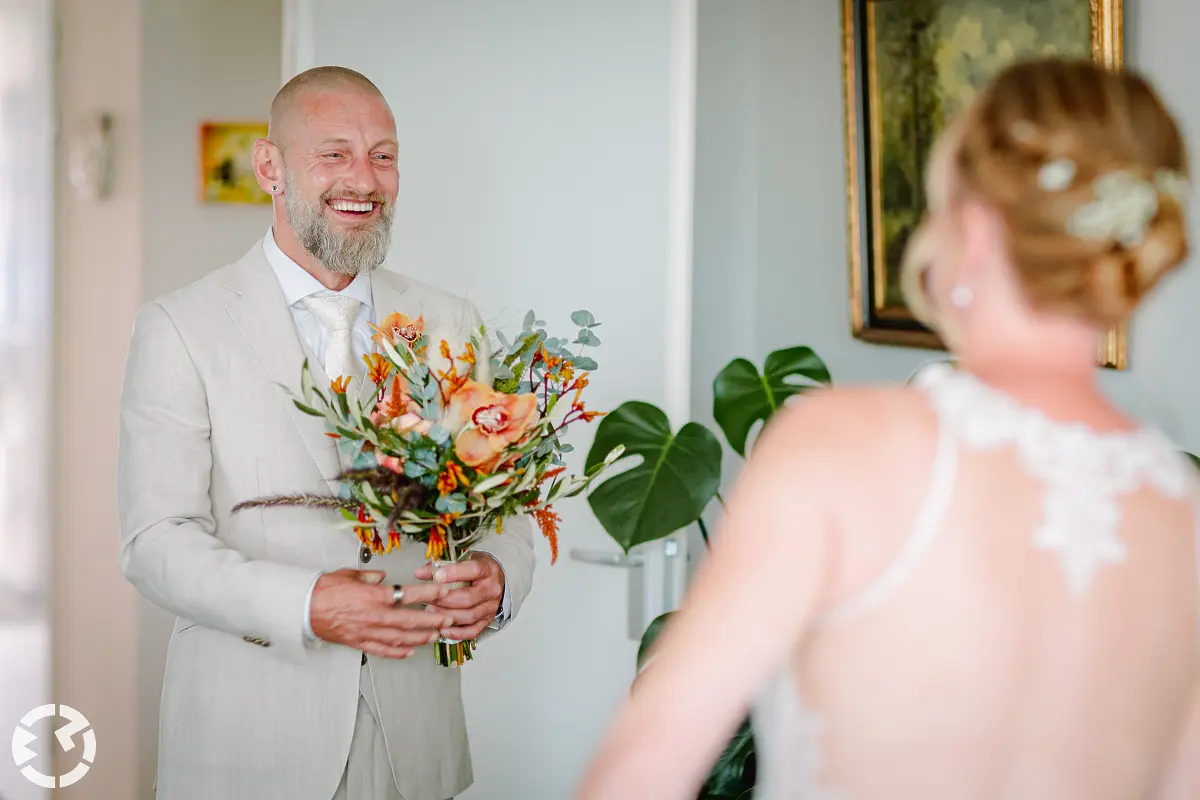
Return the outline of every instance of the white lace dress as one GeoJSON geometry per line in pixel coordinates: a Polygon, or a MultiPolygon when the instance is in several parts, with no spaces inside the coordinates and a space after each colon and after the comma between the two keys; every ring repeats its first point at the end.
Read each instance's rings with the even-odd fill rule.
{"type": "MultiPolygon", "coordinates": [[[[981,452],[1010,447],[1018,454],[1022,468],[1045,487],[1045,504],[1040,525],[1031,533],[1030,544],[1056,556],[1073,597],[1082,598],[1101,569],[1119,565],[1126,559],[1126,544],[1120,536],[1121,496],[1148,484],[1166,496],[1181,497],[1196,491],[1195,470],[1162,434],[1146,428],[1130,432],[1099,433],[1081,424],[1059,423],[991,388],[969,373],[936,363],[922,370],[915,380],[937,414],[939,431],[931,482],[912,531],[892,563],[865,591],[818,621],[818,628],[845,625],[877,608],[902,588],[941,532],[943,519],[954,497],[960,452],[981,452]]],[[[753,718],[758,756],[758,783],[753,796],[757,800],[852,800],[824,783],[823,722],[819,713],[807,704],[790,665],[760,696],[753,718]]]]}

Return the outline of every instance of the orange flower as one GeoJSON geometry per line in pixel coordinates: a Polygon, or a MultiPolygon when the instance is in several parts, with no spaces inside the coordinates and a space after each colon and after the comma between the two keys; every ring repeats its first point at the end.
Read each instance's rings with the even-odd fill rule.
{"type": "Polygon", "coordinates": [[[382,353],[371,353],[363,356],[363,359],[367,366],[367,375],[370,381],[377,385],[381,384],[385,380],[392,370],[392,364],[382,353]]]}
{"type": "Polygon", "coordinates": [[[406,414],[408,406],[411,401],[409,394],[409,386],[406,379],[401,374],[395,374],[392,379],[391,387],[384,397],[376,406],[376,411],[371,414],[370,419],[373,424],[379,425],[406,414]]]}
{"type": "Polygon", "coordinates": [[[543,483],[547,480],[551,479],[566,471],[566,466],[561,466],[545,472],[539,482],[539,484],[543,483]]]}
{"type": "MultiPolygon", "coordinates": [[[[384,554],[384,545],[382,540],[375,528],[366,526],[355,527],[355,532],[359,540],[365,545],[370,548],[373,553],[380,554],[384,554]]],[[[364,523],[368,523],[372,521],[371,517],[364,506],[360,506],[357,512],[357,521],[364,523]]]]}
{"type": "Polygon", "coordinates": [[[394,528],[389,534],[388,538],[387,551],[390,552],[394,549],[398,550],[401,549],[401,533],[394,528]]]}
{"type": "Polygon", "coordinates": [[[446,547],[446,531],[440,525],[436,525],[431,528],[427,545],[426,556],[426,560],[434,560],[439,558],[445,553],[446,547]]]}
{"type": "Polygon", "coordinates": [[[350,384],[351,378],[347,376],[339,376],[331,381],[330,387],[332,392],[336,394],[345,394],[350,384]]]}
{"type": "Polygon", "coordinates": [[[474,346],[469,340],[465,344],[463,353],[459,356],[459,360],[472,366],[476,364],[476,356],[474,346]]]}
{"type": "Polygon", "coordinates": [[[376,332],[372,338],[378,346],[385,340],[394,346],[398,346],[400,341],[404,341],[410,348],[424,333],[425,323],[422,315],[414,320],[402,313],[396,312],[386,316],[381,325],[377,326],[372,325],[376,332]]]}
{"type": "Polygon", "coordinates": [[[437,487],[440,494],[445,495],[451,493],[460,485],[467,486],[468,482],[464,472],[457,464],[450,462],[439,476],[437,480],[437,487]]]}
{"type": "Polygon", "coordinates": [[[537,397],[532,394],[511,395],[498,392],[479,382],[469,380],[451,398],[447,416],[459,431],[455,443],[457,457],[466,465],[487,472],[492,470],[499,461],[505,449],[519,441],[537,420],[538,412],[537,397]]]}
{"type": "Polygon", "coordinates": [[[558,532],[561,517],[548,506],[531,512],[542,533],[549,542],[552,557],[551,564],[555,564],[558,553],[558,532]]]}

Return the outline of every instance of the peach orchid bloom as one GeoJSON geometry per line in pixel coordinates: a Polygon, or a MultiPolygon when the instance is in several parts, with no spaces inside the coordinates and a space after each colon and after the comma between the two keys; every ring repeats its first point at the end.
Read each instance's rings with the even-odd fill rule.
{"type": "Polygon", "coordinates": [[[377,450],[375,454],[378,465],[387,469],[397,474],[404,475],[404,460],[397,456],[388,456],[377,450]]]}
{"type": "Polygon", "coordinates": [[[539,411],[536,396],[530,393],[513,395],[497,392],[484,384],[468,380],[451,398],[447,416],[451,424],[459,430],[455,443],[458,458],[465,464],[485,472],[493,470],[498,463],[504,450],[519,441],[537,421],[539,411]]]}
{"type": "Polygon", "coordinates": [[[425,326],[423,315],[419,316],[414,320],[402,313],[394,312],[386,316],[380,326],[374,326],[377,332],[372,338],[379,346],[385,338],[392,346],[397,346],[402,339],[410,348],[424,334],[425,326]]]}

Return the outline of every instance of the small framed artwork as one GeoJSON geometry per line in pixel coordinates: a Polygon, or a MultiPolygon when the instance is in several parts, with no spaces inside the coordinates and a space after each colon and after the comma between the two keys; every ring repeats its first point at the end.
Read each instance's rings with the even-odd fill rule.
{"type": "MultiPolygon", "coordinates": [[[[855,337],[875,343],[944,349],[938,336],[916,320],[904,302],[900,289],[899,269],[905,247],[925,212],[924,179],[930,148],[942,129],[996,73],[1017,59],[1044,56],[1088,57],[1117,69],[1123,62],[1122,0],[842,0],[849,255],[852,328],[855,337]]],[[[1114,329],[1103,338],[1099,360],[1104,367],[1126,368],[1126,331],[1114,329]]]]}
{"type": "Polygon", "coordinates": [[[271,196],[260,188],[254,176],[251,160],[255,141],[267,137],[267,122],[225,122],[211,121],[200,124],[201,197],[204,203],[231,204],[270,204],[271,196]]]}

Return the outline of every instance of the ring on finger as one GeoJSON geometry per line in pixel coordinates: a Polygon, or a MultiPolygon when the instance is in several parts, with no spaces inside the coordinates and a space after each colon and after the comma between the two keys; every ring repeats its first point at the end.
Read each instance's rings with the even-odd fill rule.
{"type": "Polygon", "coordinates": [[[404,588],[399,584],[395,584],[393,587],[393,605],[400,605],[404,596],[404,588]]]}

